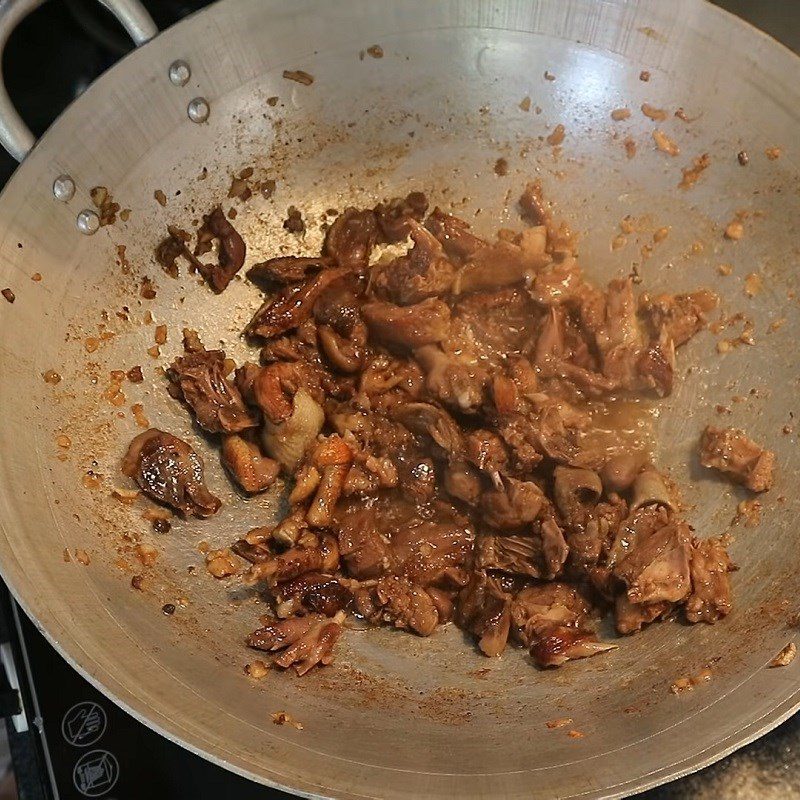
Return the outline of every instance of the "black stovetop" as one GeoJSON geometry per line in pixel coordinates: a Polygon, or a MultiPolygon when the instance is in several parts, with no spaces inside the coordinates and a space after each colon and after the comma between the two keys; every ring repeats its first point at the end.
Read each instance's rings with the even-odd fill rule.
{"type": "MultiPolygon", "coordinates": [[[[6,717],[20,798],[31,800],[102,798],[109,800],[144,797],[199,800],[291,798],[287,794],[261,787],[211,764],[149,730],[96,691],[55,652],[11,600],[0,583],[0,650],[12,656],[18,673],[23,714],[6,717]]],[[[101,73],[133,47],[120,27],[96,0],[51,0],[25,20],[9,40],[3,63],[9,94],[35,135],[41,135],[57,115],[101,73]]],[[[768,736],[698,774],[642,795],[640,800],[687,800],[779,797],[783,800],[800,800],[798,781],[791,778],[800,769],[800,714],[768,736]]],[[[800,3],[781,0],[717,0],[720,4],[746,17],[796,49],[800,49],[800,3]]],[[[143,0],[160,28],[165,28],[191,12],[209,4],[210,0],[143,0]]],[[[0,678],[0,712],[16,712],[17,696],[0,678]]],[[[15,161],[0,153],[0,185],[4,184],[15,168],[15,161]]]]}

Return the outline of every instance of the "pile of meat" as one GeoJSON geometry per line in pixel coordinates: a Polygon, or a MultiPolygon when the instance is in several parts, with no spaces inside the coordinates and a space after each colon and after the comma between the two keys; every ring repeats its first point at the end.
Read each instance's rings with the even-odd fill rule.
{"type": "MultiPolygon", "coordinates": [[[[245,494],[265,491],[281,476],[289,482],[289,513],[279,523],[249,530],[227,550],[209,554],[209,570],[218,577],[233,575],[249,562],[243,580],[262,586],[272,610],[246,644],[276,654],[275,664],[302,672],[329,662],[348,615],[428,636],[450,621],[474,635],[479,649],[490,657],[502,653],[509,640],[528,649],[537,666],[555,666],[617,647],[597,638],[595,621],[610,609],[622,635],[669,616],[712,623],[729,613],[731,562],[722,539],[698,539],[683,518],[673,487],[643,453],[593,438],[589,406],[637,394],[668,396],[676,379],[675,350],[702,329],[717,300],[709,291],[636,297],[631,279],[618,279],[601,289],[587,281],[576,261],[571,233],[554,222],[533,183],[520,199],[523,232],[501,230],[493,242],[477,237],[463,220],[434,209],[420,192],[364,210],[348,208],[330,224],[320,256],[284,256],[254,265],[246,275],[268,294],[244,333],[261,347],[259,363],[234,364],[223,351],[206,349],[193,331],[185,331],[184,350],[168,369],[171,395],[183,402],[204,430],[219,437],[222,464],[245,494]],[[408,250],[391,257],[384,246],[405,242],[408,250]]],[[[122,467],[150,496],[183,514],[208,518],[221,506],[204,484],[202,461],[187,443],[154,428],[134,439],[122,467]]],[[[173,275],[182,256],[219,292],[245,263],[244,242],[216,211],[201,229],[202,247],[191,253],[184,233],[172,230],[157,255],[173,275]],[[217,237],[219,265],[198,262],[217,237]]],[[[739,432],[740,438],[758,451],[736,459],[713,429],[706,433],[708,458],[757,491],[768,487],[769,457],[739,432]]]]}

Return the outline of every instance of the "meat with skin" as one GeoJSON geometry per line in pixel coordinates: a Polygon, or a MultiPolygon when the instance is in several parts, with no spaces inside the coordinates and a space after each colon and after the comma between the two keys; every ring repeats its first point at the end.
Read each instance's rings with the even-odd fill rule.
{"type": "Polygon", "coordinates": [[[255,494],[265,491],[273,485],[280,471],[280,465],[274,460],[263,455],[259,446],[252,438],[236,434],[230,434],[223,438],[221,448],[221,461],[231,476],[242,489],[249,494],[255,494]]]}
{"type": "Polygon", "coordinates": [[[293,284],[285,288],[273,299],[267,301],[258,309],[245,330],[247,334],[269,339],[296,328],[312,316],[314,305],[324,290],[332,283],[349,273],[349,267],[339,267],[324,270],[300,284],[293,284]]]}
{"type": "Polygon", "coordinates": [[[483,520],[489,525],[500,530],[510,530],[518,528],[535,520],[546,502],[544,494],[539,486],[532,482],[525,482],[508,477],[504,482],[503,488],[486,491],[481,497],[480,506],[483,520]]]}
{"type": "Polygon", "coordinates": [[[274,664],[285,669],[294,666],[298,675],[303,675],[315,666],[332,664],[334,658],[333,651],[341,632],[341,623],[344,619],[344,614],[340,612],[331,620],[315,614],[270,622],[247,637],[247,645],[255,649],[271,652],[283,649],[283,653],[274,659],[274,664]]]}
{"type": "Polygon", "coordinates": [[[421,222],[424,218],[428,208],[428,202],[423,192],[410,192],[405,198],[394,198],[386,203],[380,203],[373,209],[377,219],[381,242],[390,244],[400,242],[408,237],[411,221],[421,222]]]}
{"type": "Polygon", "coordinates": [[[543,561],[543,547],[541,538],[531,535],[483,535],[478,538],[476,549],[476,567],[483,570],[497,570],[518,575],[524,575],[536,578],[544,578],[546,572],[543,561]]]}
{"type": "Polygon", "coordinates": [[[500,656],[506,647],[511,621],[509,595],[501,590],[496,581],[483,572],[474,572],[468,584],[460,593],[457,600],[455,622],[459,627],[478,637],[478,647],[486,656],[495,657],[500,656]]]}
{"type": "Polygon", "coordinates": [[[687,620],[692,623],[702,622],[713,623],[726,616],[731,611],[731,590],[729,574],[736,569],[720,538],[692,541],[690,570],[691,580],[691,592],[685,604],[685,612],[687,620]]]}
{"type": "Polygon", "coordinates": [[[277,285],[282,286],[303,282],[311,276],[334,265],[334,259],[324,256],[314,257],[290,256],[281,256],[253,265],[246,273],[249,280],[265,288],[270,289],[277,285]]]}
{"type": "Polygon", "coordinates": [[[143,491],[152,498],[172,507],[183,516],[209,517],[219,510],[222,502],[209,492],[205,484],[203,460],[185,441],[158,429],[151,428],[133,439],[122,462],[122,473],[135,479],[143,491]]]}
{"type": "Polygon", "coordinates": [[[378,239],[378,228],[376,214],[370,210],[360,210],[350,207],[338,216],[327,231],[323,247],[323,254],[333,259],[339,265],[363,271],[368,265],[371,253],[378,239]]]}
{"type": "Polygon", "coordinates": [[[438,342],[445,338],[448,332],[450,321],[450,308],[438,298],[430,298],[416,304],[407,306],[398,306],[387,302],[373,301],[363,306],[362,313],[371,335],[387,346],[413,349],[438,342]]]}
{"type": "Polygon", "coordinates": [[[428,438],[433,445],[438,449],[445,458],[454,458],[463,453],[464,444],[460,429],[450,415],[444,410],[433,405],[425,403],[406,403],[397,405],[392,411],[391,417],[400,423],[417,435],[428,438]]]}
{"type": "MultiPolygon", "coordinates": [[[[246,255],[246,247],[242,238],[225,215],[221,208],[217,207],[209,215],[204,217],[204,223],[198,231],[198,250],[209,240],[216,238],[219,242],[218,264],[214,266],[198,264],[198,269],[214,291],[220,293],[225,290],[233,278],[243,266],[246,255]]],[[[196,248],[195,255],[200,254],[196,248]]]]}
{"type": "Polygon", "coordinates": [[[710,425],[705,428],[700,445],[700,459],[703,466],[716,469],[724,473],[753,492],[764,492],[772,486],[775,456],[773,452],[765,449],[748,437],[743,431],[732,428],[721,429],[710,425]]]}
{"type": "Polygon", "coordinates": [[[402,577],[386,576],[379,579],[374,590],[376,600],[383,618],[398,628],[411,630],[421,636],[428,636],[433,633],[439,621],[438,612],[431,596],[421,587],[402,577]]]}
{"type": "Polygon", "coordinates": [[[218,350],[192,349],[183,356],[177,357],[168,369],[167,374],[179,397],[191,407],[200,426],[209,432],[237,433],[257,426],[259,422],[258,415],[246,407],[240,392],[235,383],[227,379],[225,351],[218,350]]]}

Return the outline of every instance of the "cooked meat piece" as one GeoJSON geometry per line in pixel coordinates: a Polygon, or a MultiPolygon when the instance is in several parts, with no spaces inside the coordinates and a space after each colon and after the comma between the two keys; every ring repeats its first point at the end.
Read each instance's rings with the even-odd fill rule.
{"type": "Polygon", "coordinates": [[[646,468],[635,477],[631,490],[630,508],[631,512],[650,504],[658,504],[675,511],[676,507],[669,487],[664,477],[653,468],[646,468]]]}
{"type": "Polygon", "coordinates": [[[544,251],[545,241],[544,236],[534,235],[530,231],[515,237],[515,241],[500,241],[484,245],[471,254],[467,262],[459,272],[453,287],[454,294],[477,292],[492,289],[497,289],[532,280],[537,272],[551,260],[544,251]]]}
{"type": "Polygon", "coordinates": [[[414,245],[407,254],[391,261],[383,263],[376,267],[377,276],[374,282],[375,287],[389,299],[401,305],[410,305],[431,297],[447,295],[451,292],[456,275],[456,268],[445,255],[441,245],[431,233],[414,220],[407,222],[414,245]]]}
{"type": "Polygon", "coordinates": [[[569,525],[575,527],[585,524],[587,517],[602,495],[602,483],[596,472],[584,469],[577,469],[558,466],[554,471],[554,497],[555,503],[561,515],[569,525]]]}
{"type": "Polygon", "coordinates": [[[177,395],[191,407],[200,426],[210,432],[235,433],[258,426],[258,416],[245,406],[241,393],[235,384],[226,377],[227,370],[225,352],[220,350],[193,350],[175,359],[167,371],[167,375],[175,389],[177,395]]]}
{"type": "Polygon", "coordinates": [[[446,354],[436,345],[427,345],[415,351],[415,357],[426,373],[426,387],[432,396],[444,404],[456,410],[469,413],[478,411],[483,403],[489,383],[489,373],[484,367],[463,358],[459,355],[446,354]]]}
{"type": "Polygon", "coordinates": [[[476,567],[485,570],[498,570],[520,575],[525,575],[535,578],[542,578],[546,575],[543,560],[543,546],[541,537],[530,535],[515,535],[505,536],[485,535],[478,538],[476,544],[476,567]]]}
{"type": "Polygon", "coordinates": [[[311,464],[319,471],[320,479],[316,493],[306,515],[306,519],[312,527],[326,527],[332,524],[334,509],[342,493],[353,459],[353,452],[339,435],[332,435],[319,442],[311,457],[311,464]]]}
{"type": "Polygon", "coordinates": [[[523,219],[533,225],[542,225],[546,223],[550,220],[550,213],[545,204],[541,184],[539,181],[527,183],[519,200],[519,206],[521,215],[523,219]]]}
{"type": "Polygon", "coordinates": [[[568,661],[594,656],[617,648],[616,644],[598,641],[595,633],[584,629],[564,626],[552,626],[546,623],[536,634],[530,646],[530,654],[536,664],[541,667],[559,667],[568,661]]]}
{"type": "Polygon", "coordinates": [[[427,438],[433,443],[444,458],[454,458],[463,453],[464,445],[460,429],[451,416],[444,410],[428,403],[399,404],[392,409],[391,418],[401,423],[416,435],[427,438]]]}
{"type": "Polygon", "coordinates": [[[568,426],[565,421],[565,408],[563,404],[553,402],[545,405],[536,413],[509,415],[498,421],[497,429],[518,463],[520,470],[533,469],[543,456],[563,464],[581,466],[581,450],[578,444],[577,430],[568,426]]]}
{"type": "Polygon", "coordinates": [[[335,525],[341,555],[349,575],[360,580],[376,578],[388,571],[390,563],[388,538],[384,538],[379,531],[375,510],[359,500],[342,504],[337,514],[335,525]]]}
{"type": "Polygon", "coordinates": [[[442,245],[448,256],[458,264],[464,264],[480,249],[487,246],[487,242],[471,233],[469,224],[458,218],[447,214],[437,207],[429,216],[425,222],[425,226],[436,238],[442,245]]]}
{"type": "Polygon", "coordinates": [[[629,552],[614,569],[615,575],[625,582],[629,599],[635,603],[651,603],[659,601],[678,602],[686,598],[691,589],[689,566],[691,531],[685,523],[678,521],[670,521],[661,527],[638,533],[629,552]]]}
{"type": "Polygon", "coordinates": [[[600,476],[604,489],[609,492],[623,492],[630,488],[638,474],[644,466],[646,461],[646,456],[640,452],[632,452],[614,456],[607,460],[600,471],[600,476]]]}
{"type": "Polygon", "coordinates": [[[221,294],[244,264],[246,253],[246,247],[242,238],[225,215],[221,208],[217,207],[208,216],[204,216],[204,223],[198,231],[198,248],[196,248],[195,256],[207,251],[203,248],[210,240],[215,238],[219,240],[218,264],[214,266],[197,264],[199,270],[214,291],[221,294]]]}
{"type": "Polygon", "coordinates": [[[255,314],[245,330],[248,335],[255,335],[268,339],[279,335],[298,327],[303,322],[310,318],[315,304],[324,290],[334,282],[349,273],[349,267],[337,267],[323,270],[313,277],[300,284],[294,284],[286,287],[273,299],[266,301],[255,314]]]}
{"type": "Polygon", "coordinates": [[[344,611],[350,608],[353,602],[353,593],[334,576],[320,573],[307,573],[286,583],[280,584],[278,591],[283,603],[295,599],[303,609],[321,614],[330,618],[340,611],[344,611]]]}
{"type": "Polygon", "coordinates": [[[221,448],[221,461],[237,484],[246,492],[252,494],[263,492],[272,486],[279,474],[280,466],[277,462],[263,455],[258,444],[251,438],[231,433],[223,438],[221,448]]]}
{"type": "Polygon", "coordinates": [[[480,470],[490,477],[495,487],[502,491],[504,487],[500,477],[506,474],[509,457],[506,447],[502,439],[492,431],[482,429],[478,429],[467,434],[465,438],[465,450],[466,458],[480,470]]]}
{"type": "Polygon", "coordinates": [[[363,270],[368,266],[371,253],[378,239],[377,217],[372,210],[358,210],[351,207],[338,216],[327,231],[323,247],[323,254],[334,259],[338,265],[363,270]]]}
{"type": "Polygon", "coordinates": [[[333,265],[334,259],[323,256],[317,257],[281,256],[253,265],[246,273],[249,280],[265,288],[270,289],[277,285],[287,285],[303,282],[316,273],[333,265]]]}
{"type": "Polygon", "coordinates": [[[151,428],[133,439],[122,462],[122,473],[135,479],[144,492],[151,497],[174,508],[183,516],[209,517],[218,511],[221,505],[220,500],[210,493],[204,482],[204,466],[201,457],[184,441],[166,432],[151,428]]]}
{"type": "Polygon", "coordinates": [[[539,528],[542,541],[543,555],[545,565],[544,578],[553,579],[560,574],[569,555],[569,549],[562,530],[553,518],[549,518],[540,523],[539,528]]]}
{"type": "Polygon", "coordinates": [[[381,609],[380,613],[385,620],[393,623],[395,627],[411,630],[421,636],[428,636],[433,633],[439,621],[437,609],[430,595],[423,588],[402,577],[386,576],[379,579],[375,587],[375,597],[381,609]]]}
{"type": "Polygon", "coordinates": [[[285,669],[294,666],[298,675],[303,675],[316,665],[330,665],[333,661],[333,649],[341,633],[341,623],[344,619],[344,614],[340,612],[331,620],[315,614],[303,617],[280,620],[275,620],[247,636],[247,645],[255,649],[268,651],[285,650],[282,654],[274,660],[275,665],[285,669]]]}
{"type": "Polygon", "coordinates": [[[381,240],[389,244],[403,241],[409,235],[409,222],[414,221],[421,222],[424,218],[428,208],[428,200],[422,192],[411,192],[404,198],[394,198],[387,202],[378,204],[374,210],[377,220],[381,240]]]}
{"type": "Polygon", "coordinates": [[[627,515],[627,506],[623,500],[617,497],[613,501],[599,503],[587,511],[581,519],[565,523],[565,539],[569,548],[571,563],[581,571],[593,568],[610,545],[623,520],[627,515]]]}
{"type": "Polygon", "coordinates": [[[703,540],[692,541],[690,571],[692,588],[685,607],[686,618],[690,623],[704,622],[713,623],[727,615],[731,609],[731,589],[728,574],[736,569],[733,564],[722,540],[718,538],[703,540]]]}
{"type": "Polygon", "coordinates": [[[588,286],[578,265],[574,258],[567,258],[562,261],[552,263],[537,272],[529,289],[529,294],[534,301],[542,306],[549,307],[564,305],[568,307],[579,306],[588,291],[588,286]]]}
{"type": "Polygon", "coordinates": [[[413,349],[441,341],[447,334],[450,322],[450,308],[438,298],[430,298],[417,304],[403,307],[380,301],[370,302],[363,306],[362,313],[372,336],[386,345],[413,349]]]}
{"type": "Polygon", "coordinates": [[[735,428],[720,429],[710,425],[705,428],[700,445],[700,460],[704,466],[717,469],[752,491],[761,492],[768,490],[772,486],[775,456],[773,452],[765,449],[746,436],[744,432],[735,428]]]}
{"type": "Polygon", "coordinates": [[[500,589],[496,581],[483,572],[474,572],[468,584],[460,593],[457,599],[455,622],[461,628],[478,637],[478,647],[486,656],[495,657],[503,653],[506,645],[511,621],[510,610],[510,596],[500,589]]]}
{"type": "Polygon", "coordinates": [[[445,468],[443,479],[443,486],[449,495],[471,506],[475,506],[479,501],[483,488],[479,473],[471,464],[465,461],[457,460],[448,464],[445,468]]]}
{"type": "Polygon", "coordinates": [[[284,552],[255,563],[245,576],[245,582],[251,584],[264,580],[271,586],[292,580],[308,572],[332,572],[337,569],[339,562],[339,550],[335,537],[324,533],[320,538],[317,546],[295,546],[284,552]]]}
{"type": "Polygon", "coordinates": [[[472,552],[473,542],[472,531],[464,521],[435,522],[416,518],[410,520],[408,525],[396,529],[391,537],[389,552],[392,572],[406,577],[415,583],[425,587],[439,581],[454,568],[464,565],[472,552]]]}
{"type": "Polygon", "coordinates": [[[674,608],[674,604],[668,601],[660,601],[649,603],[632,603],[626,593],[617,596],[614,609],[616,630],[622,635],[638,632],[646,625],[665,616],[674,608]]]}
{"type": "Polygon", "coordinates": [[[192,269],[199,271],[205,268],[188,247],[187,243],[190,238],[189,233],[171,225],[167,225],[168,235],[157,247],[155,253],[156,260],[170,277],[178,278],[179,270],[176,261],[179,256],[186,258],[192,269]]]}
{"type": "Polygon", "coordinates": [[[676,348],[681,346],[699,331],[704,329],[706,324],[706,315],[718,305],[718,297],[710,291],[703,289],[691,293],[674,295],[663,294],[652,297],[646,294],[641,296],[639,302],[639,310],[649,325],[652,338],[657,337],[665,329],[676,348]]]}
{"type": "Polygon", "coordinates": [[[441,626],[452,620],[455,611],[454,594],[435,587],[427,587],[425,591],[430,597],[437,612],[438,622],[441,626]]]}
{"type": "Polygon", "coordinates": [[[335,369],[346,374],[352,374],[357,373],[362,369],[366,355],[365,347],[366,343],[366,329],[361,325],[348,337],[342,336],[332,327],[325,325],[320,325],[318,329],[320,347],[325,354],[330,365],[335,369]]]}
{"type": "Polygon", "coordinates": [[[520,481],[513,478],[506,478],[502,489],[493,489],[485,492],[481,497],[480,504],[483,520],[492,527],[502,530],[510,530],[518,528],[532,522],[537,517],[547,501],[540,487],[536,483],[520,481]]]}
{"type": "Polygon", "coordinates": [[[659,396],[663,397],[671,394],[674,382],[675,366],[675,345],[665,325],[661,330],[657,339],[652,339],[639,356],[637,363],[637,371],[646,384],[655,390],[659,396]]]}

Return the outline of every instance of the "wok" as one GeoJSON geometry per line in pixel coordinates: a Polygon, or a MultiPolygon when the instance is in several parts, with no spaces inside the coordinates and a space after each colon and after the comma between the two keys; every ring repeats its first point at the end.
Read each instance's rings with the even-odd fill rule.
{"type": "MultiPolygon", "coordinates": [[[[798,321],[796,290],[800,196],[797,189],[800,62],[790,52],[740,21],[699,0],[392,1],[224,0],[152,39],[115,66],[64,112],[36,146],[2,95],[2,142],[24,161],[0,197],[0,283],[17,295],[13,305],[0,300],[0,509],[2,574],[22,606],[70,663],[125,710],[169,738],[236,773],[311,797],[612,797],[631,793],[703,767],[774,727],[800,705],[797,664],[770,670],[767,663],[797,634],[789,625],[797,610],[798,449],[795,432],[798,321]],[[297,243],[280,225],[290,204],[314,221],[324,211],[420,189],[474,217],[478,230],[519,224],[513,202],[525,180],[538,175],[563,216],[581,233],[583,267],[599,279],[628,270],[636,260],[648,291],[710,285],[722,295],[725,314],[743,310],[754,325],[754,343],[718,355],[711,333],[696,338],[681,355],[687,373],[654,420],[658,458],[679,484],[700,537],[725,532],[745,495],[700,467],[693,452],[702,426],[722,418],[775,449],[780,470],[759,526],[733,525],[735,611],[717,626],[657,624],[608,654],[552,672],[536,671],[519,651],[493,661],[476,654],[452,628],[423,641],[387,630],[349,631],[335,665],[303,679],[275,673],[257,684],[244,677],[244,637],[264,610],[254,594],[206,575],[197,543],[225,546],[244,530],[278,515],[279,497],[237,498],[223,474],[215,452],[166,393],[160,370],[179,348],[181,326],[191,325],[238,360],[250,354],[239,334],[260,299],[255,287],[238,280],[220,297],[185,274],[175,282],[156,267],[152,252],[167,223],[187,225],[225,197],[233,174],[247,166],[278,183],[274,197],[232,202],[253,263],[297,243]],[[169,534],[155,534],[141,515],[145,501],[126,506],[112,497],[122,452],[137,429],[130,406],[140,401],[151,424],[188,439],[206,459],[210,488],[227,502],[214,520],[177,522],[169,534]],[[94,232],[89,191],[104,186],[130,217],[94,232]],[[142,570],[129,550],[138,537],[161,552],[140,593],[131,588],[131,574],[142,570]],[[109,370],[143,365],[144,384],[123,384],[124,404],[108,399],[109,370]],[[712,163],[693,189],[679,191],[680,169],[706,151],[712,163]],[[711,664],[712,680],[677,697],[669,686],[711,664]],[[640,225],[626,247],[613,252],[608,245],[629,213],[640,225]],[[656,124],[680,143],[681,155],[671,158],[651,145],[656,124]],[[655,123],[637,111],[643,102],[688,116],[655,123]],[[146,312],[170,331],[159,358],[149,357],[154,331],[146,312]],[[737,242],[723,238],[724,226],[742,209],[746,236],[737,242]],[[567,129],[561,156],[540,140],[559,122],[567,129]],[[672,229],[646,261],[639,249],[661,225],[672,229]],[[304,69],[316,78],[310,87],[282,79],[282,70],[304,69]],[[186,112],[194,98],[205,98],[209,119],[196,123],[186,112]],[[271,724],[276,711],[287,711],[304,729],[271,724]],[[139,296],[143,275],[156,281],[155,300],[139,296]],[[758,272],[762,289],[749,298],[744,278],[758,272]],[[639,143],[636,157],[628,160],[622,142],[628,134],[639,143]],[[611,122],[611,109],[633,108],[629,121],[611,122]],[[358,57],[372,44],[382,45],[384,58],[358,57]],[[491,170],[501,155],[510,163],[507,177],[491,170]],[[545,722],[570,717],[571,725],[550,731],[545,722]],[[63,376],[56,386],[42,379],[49,369],[63,376]],[[770,146],[784,148],[777,161],[763,155],[770,146]],[[720,262],[735,268],[728,278],[717,273],[720,262]]],[[[140,43],[157,33],[136,0],[104,0],[140,43]]],[[[18,18],[39,3],[31,0],[0,6],[2,41],[18,18]]],[[[313,252],[320,234],[312,228],[302,246],[313,252]]]]}

